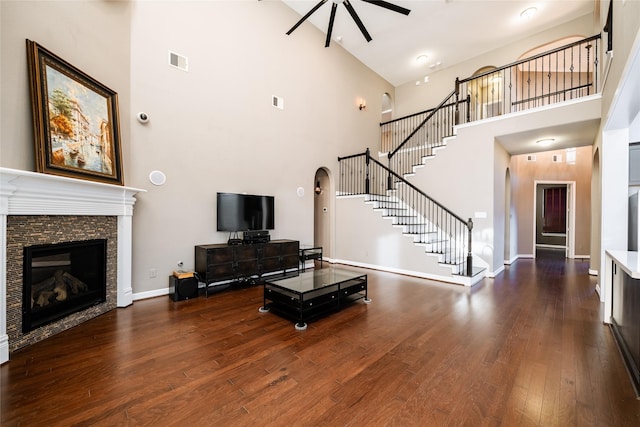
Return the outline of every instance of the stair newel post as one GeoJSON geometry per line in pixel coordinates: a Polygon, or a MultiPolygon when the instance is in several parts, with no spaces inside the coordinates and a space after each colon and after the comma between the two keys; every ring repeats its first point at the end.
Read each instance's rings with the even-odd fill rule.
{"type": "Polygon", "coordinates": [[[459,98],[460,86],[460,82],[458,77],[456,77],[455,84],[455,115],[454,119],[456,125],[461,123],[460,122],[459,105],[458,106],[459,98]]]}
{"type": "Polygon", "coordinates": [[[365,170],[365,194],[370,194],[370,177],[369,173],[370,157],[370,149],[368,148],[366,149],[365,170]]]}
{"type": "Polygon", "coordinates": [[[467,271],[467,276],[471,277],[473,275],[472,268],[472,236],[473,222],[471,218],[469,218],[467,223],[468,233],[468,250],[466,263],[467,271]]]}
{"type": "Polygon", "coordinates": [[[388,157],[388,167],[389,171],[387,173],[387,190],[391,190],[392,188],[392,176],[390,171],[394,169],[392,169],[391,161],[392,153],[390,152],[387,157],[388,157]]]}

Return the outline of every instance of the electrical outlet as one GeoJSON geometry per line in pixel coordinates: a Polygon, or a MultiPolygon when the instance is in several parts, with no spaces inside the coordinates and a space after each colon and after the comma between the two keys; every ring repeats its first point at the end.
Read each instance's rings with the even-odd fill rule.
{"type": "Polygon", "coordinates": [[[153,268],[151,269],[150,269],[149,273],[149,277],[152,278],[156,278],[157,276],[157,269],[153,268]]]}

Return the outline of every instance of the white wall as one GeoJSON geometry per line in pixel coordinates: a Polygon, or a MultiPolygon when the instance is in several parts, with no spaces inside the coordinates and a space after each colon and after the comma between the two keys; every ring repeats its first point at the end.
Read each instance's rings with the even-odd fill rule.
{"type": "Polygon", "coordinates": [[[149,190],[136,203],[133,223],[133,292],[141,297],[166,292],[169,275],[180,259],[186,268],[194,268],[194,244],[226,242],[228,235],[215,230],[215,193],[221,191],[275,195],[276,215],[272,238],[289,238],[313,242],[313,176],[319,167],[336,172],[338,156],[362,151],[377,143],[382,92],[394,93],[392,86],[336,45],[324,49],[324,35],[312,25],[301,26],[291,37],[284,34],[300,17],[279,1],[225,1],[202,2],[156,1],[22,2],[2,1],[2,156],[0,166],[33,171],[34,162],[24,38],[33,39],[119,93],[125,185],[149,190]],[[189,73],[167,65],[169,49],[189,58],[189,73]],[[157,187],[149,183],[148,173],[159,169],[167,175],[167,184],[157,187]],[[284,97],[284,111],[271,107],[271,95],[284,97]],[[134,118],[139,110],[150,115],[149,124],[141,125],[134,118]],[[358,111],[357,100],[367,99],[367,111],[358,111]],[[302,198],[295,193],[300,186],[307,190],[302,198]],[[157,277],[151,278],[151,270],[156,270],[157,277]]]}
{"type": "Polygon", "coordinates": [[[576,220],[574,233],[575,253],[577,257],[590,257],[591,205],[592,199],[591,195],[592,147],[586,146],[576,148],[576,164],[566,164],[566,150],[553,150],[537,153],[535,162],[528,162],[525,155],[513,156],[511,160],[511,169],[516,181],[512,187],[512,194],[519,220],[517,225],[519,238],[517,248],[517,254],[524,257],[535,257],[534,246],[535,248],[534,227],[536,222],[534,200],[536,192],[536,181],[575,182],[576,214],[576,220]],[[562,155],[563,163],[552,162],[552,155],[562,155]]]}
{"type": "Polygon", "coordinates": [[[35,168],[34,151],[25,39],[33,40],[118,93],[119,99],[125,173],[125,180],[131,164],[128,150],[129,146],[130,86],[129,76],[130,52],[130,2],[85,1],[20,1],[2,0],[1,5],[0,38],[1,77],[0,84],[2,114],[0,116],[0,166],[31,171],[35,168]]]}
{"type": "Polygon", "coordinates": [[[448,94],[455,89],[455,81],[456,77],[463,79],[470,77],[479,69],[486,66],[492,66],[499,67],[515,61],[524,53],[536,47],[570,36],[581,35],[587,37],[596,34],[601,30],[593,30],[593,16],[589,14],[522,40],[517,40],[507,46],[486,53],[482,53],[459,64],[454,65],[444,64],[440,70],[432,72],[425,66],[425,74],[429,74],[430,80],[428,84],[422,83],[417,87],[413,81],[396,87],[394,118],[400,117],[437,106],[444,98],[448,94]]]}
{"type": "Polygon", "coordinates": [[[349,197],[336,199],[336,233],[335,238],[338,257],[334,258],[338,262],[342,261],[349,264],[375,268],[423,277],[451,276],[451,267],[439,265],[437,255],[426,255],[424,247],[412,244],[412,237],[402,235],[402,230],[393,226],[390,219],[384,219],[380,211],[374,211],[370,204],[364,204],[364,197],[349,197]]]}
{"type": "MultiPolygon", "coordinates": [[[[615,1],[613,10],[614,22],[613,55],[607,81],[603,90],[603,100],[601,136],[596,143],[596,148],[601,156],[600,166],[601,170],[600,181],[593,185],[601,196],[600,223],[601,239],[592,239],[592,253],[598,253],[598,258],[591,263],[591,269],[599,269],[600,274],[606,273],[604,254],[606,250],[619,249],[626,250],[627,246],[628,158],[628,145],[635,132],[635,121],[640,113],[640,105],[637,101],[637,95],[640,91],[640,82],[637,77],[640,72],[640,2],[629,1],[623,2],[615,1]]],[[[608,323],[611,310],[611,285],[604,275],[600,280],[601,298],[605,302],[603,320],[608,323]]],[[[602,5],[601,20],[605,20],[608,2],[602,5]]]]}

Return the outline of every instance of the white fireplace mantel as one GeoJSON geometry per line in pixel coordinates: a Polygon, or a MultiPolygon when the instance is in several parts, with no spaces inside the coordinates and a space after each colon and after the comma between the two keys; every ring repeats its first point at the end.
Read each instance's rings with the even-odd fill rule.
{"type": "Polygon", "coordinates": [[[132,246],[132,224],[133,206],[136,200],[134,196],[146,190],[39,173],[4,168],[0,168],[0,364],[9,360],[9,344],[7,332],[7,286],[6,282],[7,260],[7,216],[12,215],[57,215],[118,216],[117,260],[117,307],[124,307],[133,303],[131,280],[132,246]]]}

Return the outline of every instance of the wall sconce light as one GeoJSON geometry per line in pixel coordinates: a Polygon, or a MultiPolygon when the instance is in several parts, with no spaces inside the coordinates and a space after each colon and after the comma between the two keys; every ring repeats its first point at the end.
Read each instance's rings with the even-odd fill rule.
{"type": "Polygon", "coordinates": [[[359,103],[358,107],[360,111],[366,110],[366,101],[363,99],[362,98],[359,102],[359,103]]]}
{"type": "Polygon", "coordinates": [[[320,181],[317,181],[316,185],[314,189],[314,191],[316,195],[320,195],[322,193],[322,189],[320,185],[320,181]]]}

